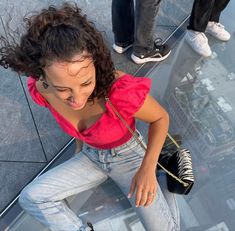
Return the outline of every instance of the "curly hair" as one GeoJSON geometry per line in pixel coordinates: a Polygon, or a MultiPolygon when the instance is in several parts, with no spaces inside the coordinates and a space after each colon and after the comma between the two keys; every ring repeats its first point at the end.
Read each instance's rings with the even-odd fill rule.
{"type": "Polygon", "coordinates": [[[5,38],[1,36],[0,40],[3,45],[0,47],[0,65],[6,68],[10,68],[14,71],[20,74],[29,75],[38,80],[40,77],[45,79],[45,73],[43,68],[55,61],[64,61],[69,62],[75,54],[82,54],[85,50],[88,55],[93,60],[96,71],[96,86],[91,96],[91,99],[102,97],[106,95],[110,88],[115,78],[115,70],[110,53],[105,44],[101,33],[95,28],[94,24],[88,21],[85,15],[81,15],[81,9],[75,4],[64,3],[61,7],[49,6],[48,9],[43,9],[39,13],[28,18],[24,18],[26,25],[26,32],[20,39],[19,43],[11,43],[5,38]]]}

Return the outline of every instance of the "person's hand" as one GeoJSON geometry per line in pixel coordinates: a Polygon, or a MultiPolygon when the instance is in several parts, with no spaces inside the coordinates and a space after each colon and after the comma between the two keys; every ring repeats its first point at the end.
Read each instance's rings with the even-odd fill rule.
{"type": "Polygon", "coordinates": [[[148,168],[146,169],[140,168],[135,175],[132,180],[132,181],[129,194],[128,193],[128,198],[132,197],[135,192],[136,194],[136,202],[135,200],[136,207],[142,206],[146,207],[150,205],[153,202],[157,192],[157,181],[155,171],[155,169],[148,168]]]}

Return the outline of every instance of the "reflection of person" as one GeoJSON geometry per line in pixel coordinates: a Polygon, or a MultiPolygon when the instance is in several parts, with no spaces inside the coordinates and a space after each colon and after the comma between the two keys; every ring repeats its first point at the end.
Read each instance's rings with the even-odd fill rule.
{"type": "Polygon", "coordinates": [[[186,40],[191,47],[198,53],[203,56],[207,57],[211,55],[212,53],[211,49],[208,43],[208,40],[205,34],[205,32],[209,33],[216,38],[222,41],[228,41],[230,38],[230,33],[225,30],[223,25],[219,23],[220,15],[222,11],[228,4],[229,0],[207,0],[209,1],[201,0],[194,0],[193,6],[189,23],[188,29],[186,35],[186,40]]]}
{"type": "MultiPolygon", "coordinates": [[[[62,129],[67,133],[77,139],[77,147],[76,154],[71,159],[47,172],[29,184],[22,192],[19,199],[20,204],[26,211],[52,230],[90,230],[89,226],[85,227],[81,221],[66,205],[63,201],[65,198],[96,186],[105,180],[110,176],[128,198],[147,231],[166,230],[179,230],[179,216],[174,194],[168,192],[165,186],[165,174],[160,171],[160,176],[156,179],[155,171],[156,163],[168,130],[168,113],[148,94],[150,89],[150,78],[137,78],[119,71],[115,71],[110,54],[105,46],[101,35],[81,14],[80,9],[75,5],[64,4],[61,8],[50,7],[27,20],[28,24],[27,33],[21,37],[20,45],[8,45],[2,51],[0,62],[2,66],[9,67],[18,73],[31,75],[28,79],[28,86],[30,94],[36,103],[49,109],[62,129]],[[135,130],[135,117],[149,123],[149,133],[147,151],[145,152],[113,111],[105,96],[107,96],[114,106],[124,118],[131,128],[135,130]]],[[[141,135],[136,130],[137,135],[142,139],[141,135]]]]}
{"type": "Polygon", "coordinates": [[[135,8],[136,8],[136,13],[134,10],[134,0],[112,0],[112,23],[114,35],[114,40],[113,49],[118,53],[123,53],[133,46],[133,52],[131,56],[132,59],[135,63],[140,64],[148,62],[152,62],[161,61],[167,58],[170,54],[170,50],[166,44],[162,45],[154,42],[154,31],[156,23],[155,19],[158,12],[161,0],[137,0],[135,8]]]}

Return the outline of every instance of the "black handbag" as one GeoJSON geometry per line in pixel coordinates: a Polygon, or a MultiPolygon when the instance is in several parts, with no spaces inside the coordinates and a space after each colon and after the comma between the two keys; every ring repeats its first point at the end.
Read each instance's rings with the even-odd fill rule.
{"type": "Polygon", "coordinates": [[[184,185],[180,183],[167,174],[167,182],[168,190],[175,193],[179,194],[183,194],[187,195],[190,191],[191,190],[194,183],[194,178],[192,166],[192,161],[190,152],[186,149],[180,149],[171,156],[167,165],[167,169],[176,176],[184,182],[185,182],[189,185],[184,185]]]}
{"type": "MultiPolygon", "coordinates": [[[[172,192],[179,194],[183,194],[187,195],[190,191],[194,183],[194,178],[192,164],[192,160],[190,152],[188,149],[180,148],[181,143],[181,139],[182,138],[177,135],[173,136],[173,137],[169,134],[167,134],[167,138],[164,144],[159,157],[158,162],[159,162],[161,166],[163,166],[175,176],[181,180],[186,183],[188,183],[188,186],[184,185],[174,178],[169,174],[167,174],[167,186],[169,191],[172,192]]],[[[159,170],[162,167],[158,167],[159,170]]]]}
{"type": "MultiPolygon", "coordinates": [[[[174,143],[175,147],[175,150],[173,154],[170,153],[170,154],[164,162],[164,166],[162,165],[163,163],[161,163],[161,159],[165,159],[160,156],[157,165],[167,173],[167,186],[169,191],[174,193],[187,195],[190,191],[191,190],[194,183],[194,178],[192,164],[192,160],[191,155],[189,150],[180,148],[178,144],[168,132],[167,137],[174,143]]],[[[108,97],[105,97],[105,99],[109,104],[112,109],[117,116],[123,123],[129,131],[145,151],[146,151],[146,146],[139,138],[138,134],[132,130],[128,124],[125,120],[116,109],[111,102],[108,97]]]]}

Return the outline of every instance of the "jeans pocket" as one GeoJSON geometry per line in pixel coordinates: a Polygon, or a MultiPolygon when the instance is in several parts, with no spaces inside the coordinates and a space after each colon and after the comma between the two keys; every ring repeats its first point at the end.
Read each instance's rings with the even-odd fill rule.
{"type": "Polygon", "coordinates": [[[115,153],[114,157],[123,158],[132,158],[136,156],[141,157],[143,157],[145,153],[145,151],[141,145],[140,146],[139,142],[132,138],[130,141],[125,144],[125,146],[122,146],[122,148],[115,149],[114,147],[113,152],[115,153]]]}

